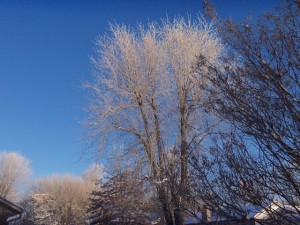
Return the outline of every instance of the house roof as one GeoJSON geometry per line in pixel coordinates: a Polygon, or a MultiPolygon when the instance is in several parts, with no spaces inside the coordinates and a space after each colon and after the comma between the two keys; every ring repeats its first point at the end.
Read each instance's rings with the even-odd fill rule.
{"type": "Polygon", "coordinates": [[[290,205],[277,201],[276,201],[271,204],[265,209],[262,210],[255,215],[254,216],[255,219],[258,220],[264,220],[271,219],[275,214],[278,218],[278,216],[284,216],[285,214],[289,215],[295,214],[299,214],[298,212],[300,211],[300,207],[294,207],[290,205]]]}
{"type": "Polygon", "coordinates": [[[235,219],[231,220],[225,220],[219,221],[203,222],[191,224],[186,224],[189,225],[255,225],[255,220],[253,219],[235,219]]]}
{"type": "Polygon", "coordinates": [[[5,222],[9,218],[23,213],[23,209],[9,201],[1,197],[0,198],[0,222],[5,222]]]}

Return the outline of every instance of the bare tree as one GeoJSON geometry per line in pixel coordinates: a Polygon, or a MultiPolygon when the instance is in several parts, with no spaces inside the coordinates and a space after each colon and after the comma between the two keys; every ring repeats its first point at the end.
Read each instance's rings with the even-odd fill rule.
{"type": "Polygon", "coordinates": [[[24,189],[24,186],[28,180],[29,176],[31,175],[31,171],[29,167],[29,161],[23,156],[18,153],[14,152],[0,152],[0,196],[14,201],[20,196],[21,192],[21,188],[24,189]]]}
{"type": "MultiPolygon", "coordinates": [[[[223,33],[224,40],[230,45],[232,51],[230,56],[225,58],[222,69],[210,65],[210,79],[213,85],[209,88],[211,103],[209,109],[217,113],[232,129],[230,133],[220,135],[211,151],[211,155],[203,158],[200,162],[195,159],[193,163],[196,169],[194,171],[200,186],[198,192],[209,207],[217,209],[227,216],[234,217],[248,213],[249,208],[264,208],[272,219],[278,222],[278,216],[267,207],[272,203],[280,202],[279,207],[287,214],[291,214],[289,218],[289,224],[295,223],[294,213],[299,214],[300,166],[299,162],[300,136],[300,61],[299,40],[300,22],[299,2],[295,1],[285,1],[276,11],[266,14],[260,18],[256,24],[248,20],[240,24],[230,21],[226,21],[221,24],[220,29],[223,33]]],[[[208,59],[206,64],[210,64],[208,59]]]]}
{"type": "Polygon", "coordinates": [[[89,196],[94,186],[93,184],[85,181],[81,178],[67,175],[62,176],[57,175],[46,178],[44,178],[36,182],[33,187],[30,195],[26,201],[27,209],[29,214],[27,220],[31,221],[35,224],[55,224],[59,225],[66,224],[85,224],[87,217],[86,210],[89,196]]]}
{"type": "Polygon", "coordinates": [[[93,81],[85,85],[91,92],[91,103],[88,109],[90,117],[87,122],[89,133],[93,139],[98,141],[100,150],[111,145],[114,140],[122,143],[123,148],[129,149],[133,147],[146,159],[149,173],[148,175],[156,189],[164,214],[166,225],[182,225],[184,221],[184,209],[187,198],[188,170],[188,159],[192,150],[191,146],[202,140],[204,134],[212,125],[211,121],[207,119],[207,114],[203,113],[202,101],[204,97],[200,87],[206,80],[196,72],[202,69],[203,75],[207,70],[200,64],[198,59],[200,55],[204,55],[208,60],[214,64],[218,63],[218,58],[223,51],[223,47],[211,25],[200,19],[195,21],[178,18],[173,21],[163,21],[161,26],[150,22],[145,29],[142,25],[136,30],[123,26],[116,25],[111,27],[111,34],[97,40],[97,57],[93,59],[96,71],[93,81]],[[168,176],[166,154],[171,147],[178,156],[180,166],[178,178],[172,182],[168,176]]]}
{"type": "Polygon", "coordinates": [[[94,163],[83,173],[82,178],[83,180],[93,185],[95,185],[94,186],[93,190],[99,188],[103,180],[104,176],[104,167],[102,164],[96,163],[94,163]]]}

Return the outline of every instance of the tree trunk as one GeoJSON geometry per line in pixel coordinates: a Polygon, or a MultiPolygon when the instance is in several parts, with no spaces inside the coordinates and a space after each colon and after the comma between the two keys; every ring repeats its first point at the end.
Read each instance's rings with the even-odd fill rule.
{"type": "Polygon", "coordinates": [[[164,217],[166,225],[175,225],[173,221],[172,213],[169,205],[166,192],[162,188],[158,187],[157,189],[158,189],[159,200],[162,206],[163,211],[164,215],[164,217]]]}
{"type": "Polygon", "coordinates": [[[181,142],[180,148],[181,158],[180,156],[181,168],[180,181],[178,195],[175,202],[174,216],[175,222],[176,225],[183,225],[184,221],[184,212],[183,205],[186,199],[187,189],[188,170],[187,166],[188,162],[187,145],[187,125],[186,104],[186,97],[184,97],[182,103],[180,111],[181,111],[180,130],[180,144],[181,142]]]}

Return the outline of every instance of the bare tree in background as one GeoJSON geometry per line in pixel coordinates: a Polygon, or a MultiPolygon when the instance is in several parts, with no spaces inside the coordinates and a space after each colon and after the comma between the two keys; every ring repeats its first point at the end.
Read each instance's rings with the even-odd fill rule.
{"type": "Polygon", "coordinates": [[[103,181],[104,175],[104,166],[101,164],[97,163],[93,163],[89,168],[88,170],[84,172],[82,176],[83,180],[93,185],[95,185],[94,186],[93,190],[94,189],[100,188],[99,187],[103,181]]]}
{"type": "Polygon", "coordinates": [[[60,176],[56,175],[56,176],[47,177],[40,180],[35,183],[28,198],[24,203],[28,212],[27,222],[31,221],[35,224],[51,224],[55,225],[70,224],[85,224],[87,219],[86,210],[89,196],[94,186],[92,183],[83,180],[82,178],[65,175],[66,176],[60,176]]]}
{"type": "Polygon", "coordinates": [[[29,161],[23,156],[18,153],[14,152],[0,152],[0,196],[14,201],[20,196],[22,188],[24,190],[24,186],[28,180],[29,176],[31,175],[31,171],[29,167],[29,161]]]}
{"type": "Polygon", "coordinates": [[[179,18],[172,21],[163,21],[161,27],[150,22],[145,29],[142,25],[135,30],[124,26],[111,26],[111,33],[97,40],[97,56],[93,61],[96,71],[93,81],[86,85],[91,92],[91,103],[89,109],[89,118],[86,125],[93,140],[97,140],[100,146],[98,150],[109,147],[114,140],[122,143],[123,148],[128,149],[134,147],[146,160],[149,172],[148,176],[155,187],[163,210],[166,224],[171,225],[182,225],[184,221],[184,211],[188,193],[187,189],[188,179],[188,159],[191,153],[192,146],[200,142],[207,131],[211,128],[212,124],[203,111],[203,93],[200,87],[206,80],[196,72],[201,70],[204,74],[206,70],[199,62],[199,56],[203,55],[211,62],[215,64],[224,49],[211,25],[200,19],[195,21],[179,18]],[[170,148],[174,149],[174,153],[178,155],[179,175],[175,181],[168,178],[168,162],[165,156],[170,148]]]}
{"type": "Polygon", "coordinates": [[[287,224],[293,224],[298,219],[293,217],[294,213],[299,214],[300,194],[300,81],[300,6],[298,1],[286,1],[274,12],[268,13],[261,17],[256,24],[249,21],[238,24],[232,21],[226,21],[221,24],[220,29],[226,42],[230,45],[232,52],[231,56],[226,58],[221,69],[210,64],[210,78],[213,85],[210,89],[211,97],[211,103],[209,109],[217,113],[232,129],[232,133],[222,134],[217,138],[209,156],[204,156],[201,161],[193,160],[194,172],[199,195],[209,207],[229,217],[234,217],[249,213],[250,208],[264,208],[270,218],[271,224],[282,219],[267,207],[272,203],[278,204],[279,208],[289,215],[287,224]]]}

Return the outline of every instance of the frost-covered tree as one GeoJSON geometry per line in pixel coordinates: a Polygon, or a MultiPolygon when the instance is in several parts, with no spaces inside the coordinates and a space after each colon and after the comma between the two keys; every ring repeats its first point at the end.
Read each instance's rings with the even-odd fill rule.
{"type": "Polygon", "coordinates": [[[52,224],[57,225],[70,224],[75,225],[84,224],[87,218],[86,211],[89,195],[94,186],[89,182],[85,181],[81,178],[67,175],[63,176],[53,176],[41,179],[33,185],[30,195],[26,201],[26,207],[28,211],[28,216],[27,220],[31,221],[35,224],[52,224]]]}
{"type": "Polygon", "coordinates": [[[98,163],[95,163],[91,165],[88,170],[83,173],[82,178],[86,181],[90,183],[95,185],[95,189],[102,182],[104,173],[104,169],[103,165],[98,163]]]}
{"type": "Polygon", "coordinates": [[[14,152],[0,152],[0,196],[14,201],[20,196],[22,188],[24,191],[24,186],[27,182],[30,175],[31,175],[31,171],[29,165],[29,161],[25,157],[18,153],[14,152]]]}
{"type": "Polygon", "coordinates": [[[197,71],[201,70],[204,75],[207,71],[199,61],[199,57],[203,55],[216,65],[219,57],[224,49],[212,26],[201,19],[193,21],[178,18],[173,21],[165,20],[160,26],[150,22],[146,27],[140,26],[135,30],[125,26],[111,25],[111,33],[97,40],[97,55],[93,60],[96,70],[93,80],[85,85],[91,92],[91,102],[89,108],[89,118],[86,124],[92,139],[99,141],[99,151],[111,145],[113,141],[121,142],[123,150],[138,149],[140,154],[147,164],[149,173],[147,174],[156,190],[163,211],[166,224],[171,225],[182,225],[184,221],[184,214],[188,191],[188,160],[194,148],[203,138],[206,132],[211,128],[212,124],[203,111],[204,97],[201,86],[207,81],[197,71]],[[178,155],[179,163],[178,175],[175,180],[168,177],[168,161],[165,156],[170,148],[175,149],[174,153],[178,155]]]}

